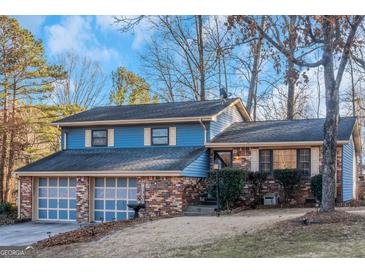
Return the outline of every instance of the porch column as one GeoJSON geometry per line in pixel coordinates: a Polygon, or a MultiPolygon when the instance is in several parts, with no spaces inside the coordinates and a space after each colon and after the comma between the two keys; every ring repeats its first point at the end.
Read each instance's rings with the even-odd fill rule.
{"type": "Polygon", "coordinates": [[[90,207],[89,205],[90,201],[89,196],[90,189],[89,182],[89,177],[77,177],[76,192],[77,212],[77,221],[80,222],[89,222],[90,220],[89,211],[90,207]]]}
{"type": "Polygon", "coordinates": [[[19,210],[20,208],[19,217],[21,219],[31,219],[32,217],[32,177],[28,176],[23,176],[19,177],[19,182],[20,189],[18,190],[20,193],[19,197],[20,199],[21,200],[17,202],[21,204],[20,205],[19,210]]]}

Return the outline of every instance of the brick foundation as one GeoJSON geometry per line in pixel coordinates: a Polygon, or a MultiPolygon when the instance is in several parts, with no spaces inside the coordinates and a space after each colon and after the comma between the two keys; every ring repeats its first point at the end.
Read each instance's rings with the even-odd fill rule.
{"type": "Polygon", "coordinates": [[[141,214],[148,216],[164,216],[181,214],[187,205],[199,202],[200,198],[200,194],[206,191],[206,181],[199,178],[185,177],[139,177],[137,187],[138,196],[142,198],[141,193],[142,185],[144,185],[144,199],[146,207],[141,214]]]}
{"type": "Polygon", "coordinates": [[[89,195],[90,197],[89,190],[89,177],[77,177],[76,190],[77,213],[77,221],[82,222],[89,222],[90,220],[89,212],[90,206],[90,200],[89,195]]]}
{"type": "Polygon", "coordinates": [[[19,215],[21,219],[28,219],[32,218],[32,177],[28,176],[25,177],[21,176],[23,177],[19,177],[20,183],[20,213],[19,215]]]}

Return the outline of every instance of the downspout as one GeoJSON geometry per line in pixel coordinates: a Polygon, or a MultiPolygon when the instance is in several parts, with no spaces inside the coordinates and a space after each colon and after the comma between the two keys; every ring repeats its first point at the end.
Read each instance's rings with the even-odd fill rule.
{"type": "Polygon", "coordinates": [[[21,188],[20,179],[17,175],[16,178],[18,182],[18,202],[17,200],[18,204],[17,205],[18,209],[18,213],[17,216],[18,214],[18,219],[20,219],[20,206],[21,202],[20,200],[21,194],[20,196],[21,191],[20,186],[21,188]]]}
{"type": "Polygon", "coordinates": [[[204,145],[206,145],[206,139],[207,131],[206,126],[203,122],[201,118],[199,121],[202,126],[204,130],[204,145]]]}

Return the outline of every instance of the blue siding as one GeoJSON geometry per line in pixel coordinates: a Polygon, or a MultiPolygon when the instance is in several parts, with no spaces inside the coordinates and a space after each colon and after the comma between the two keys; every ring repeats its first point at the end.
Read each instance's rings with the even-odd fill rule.
{"type": "Polygon", "coordinates": [[[218,116],[216,121],[214,121],[210,122],[210,132],[209,136],[210,140],[211,140],[220,133],[232,124],[231,123],[244,121],[242,116],[238,110],[236,106],[232,106],[225,109],[223,113],[222,113],[218,116]]]}
{"type": "Polygon", "coordinates": [[[139,126],[141,127],[116,127],[115,130],[114,143],[115,141],[115,147],[120,148],[144,147],[144,127],[139,126]]]}
{"type": "MultiPolygon", "coordinates": [[[[204,146],[204,129],[200,123],[190,123],[188,124],[164,125],[160,125],[152,126],[154,125],[138,126],[130,126],[122,127],[124,126],[114,127],[115,136],[114,137],[114,147],[119,148],[123,148],[144,147],[144,128],[147,127],[153,128],[154,127],[176,127],[176,146],[204,146]]],[[[68,136],[68,149],[80,149],[85,148],[85,128],[67,128],[68,136]]],[[[63,145],[63,137],[61,137],[61,141],[63,145]]]]}
{"type": "Polygon", "coordinates": [[[204,144],[204,130],[201,124],[182,124],[180,125],[176,125],[176,145],[179,146],[203,146],[204,144]]]}
{"type": "Polygon", "coordinates": [[[204,151],[198,158],[185,168],[182,172],[182,176],[197,177],[207,177],[207,175],[209,171],[209,155],[208,151],[204,151]]]}
{"type": "Polygon", "coordinates": [[[354,155],[354,146],[351,138],[351,142],[348,144],[343,145],[343,181],[342,185],[343,191],[343,200],[344,202],[352,200],[353,196],[353,181],[354,175],[353,177],[354,167],[354,155]]]}
{"type": "MultiPolygon", "coordinates": [[[[77,149],[84,148],[85,146],[85,130],[82,128],[68,128],[67,131],[68,137],[68,141],[67,148],[70,149],[77,149]]],[[[62,135],[62,146],[63,144],[63,134],[62,135]]],[[[61,132],[63,133],[64,130],[61,132]]]]}

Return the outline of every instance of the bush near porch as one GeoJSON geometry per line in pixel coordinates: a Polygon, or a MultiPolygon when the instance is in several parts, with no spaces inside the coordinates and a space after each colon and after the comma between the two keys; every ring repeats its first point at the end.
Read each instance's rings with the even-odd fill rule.
{"type": "Polygon", "coordinates": [[[211,171],[208,176],[209,188],[209,192],[211,196],[216,197],[216,182],[219,181],[220,199],[220,203],[221,209],[231,209],[236,207],[245,206],[255,208],[263,204],[263,197],[268,194],[279,193],[279,204],[295,206],[303,206],[307,199],[313,199],[314,195],[311,189],[310,177],[304,177],[301,170],[296,169],[274,170],[274,176],[258,172],[250,172],[242,169],[232,168],[225,168],[220,170],[211,171]]]}
{"type": "Polygon", "coordinates": [[[247,172],[241,169],[227,168],[223,168],[225,169],[211,171],[208,176],[209,188],[209,194],[216,199],[219,192],[219,201],[221,209],[231,209],[236,207],[240,205],[240,197],[244,186],[247,180],[247,172]],[[218,185],[219,191],[217,192],[217,187],[218,185]]]}

